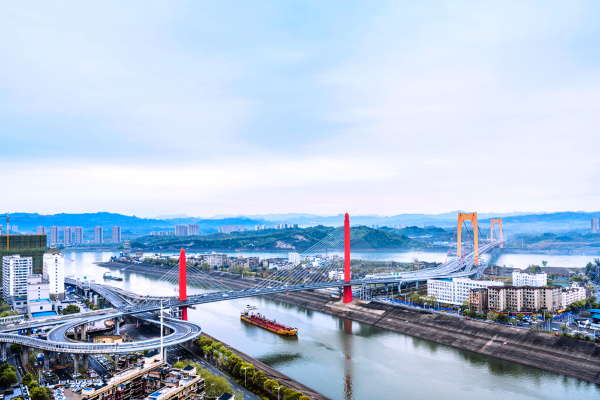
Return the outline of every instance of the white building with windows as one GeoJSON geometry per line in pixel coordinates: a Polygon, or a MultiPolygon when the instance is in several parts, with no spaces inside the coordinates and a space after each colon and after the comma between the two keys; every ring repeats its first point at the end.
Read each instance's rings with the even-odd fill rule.
{"type": "Polygon", "coordinates": [[[114,226],[112,229],[112,243],[121,243],[122,241],[121,231],[121,227],[117,226],[114,226]]]}
{"type": "Polygon", "coordinates": [[[462,304],[464,300],[469,300],[469,291],[472,289],[483,288],[487,288],[491,286],[504,286],[504,282],[492,281],[474,280],[467,278],[453,278],[452,280],[448,279],[427,279],[427,296],[435,296],[438,302],[458,305],[462,304]]]}
{"type": "Polygon", "coordinates": [[[297,265],[301,263],[302,262],[302,258],[300,254],[296,252],[289,252],[288,255],[288,262],[294,265],[297,265]]]}
{"type": "Polygon", "coordinates": [[[175,228],[175,236],[188,236],[188,226],[186,225],[176,225],[175,228]]]}
{"type": "Polygon", "coordinates": [[[43,279],[49,282],[49,292],[51,295],[55,295],[58,300],[64,300],[65,296],[64,273],[64,256],[61,251],[55,248],[51,248],[43,255],[43,279]]]}
{"type": "Polygon", "coordinates": [[[75,227],[74,230],[74,238],[73,243],[76,244],[83,244],[83,228],[81,227],[75,227]]]}
{"type": "Polygon", "coordinates": [[[512,275],[513,282],[512,285],[515,286],[522,286],[541,287],[547,285],[547,273],[534,274],[524,273],[514,271],[512,275]]]}
{"type": "Polygon", "coordinates": [[[73,232],[71,227],[64,227],[63,230],[63,242],[65,246],[69,246],[72,245],[73,232]]]}
{"type": "Polygon", "coordinates": [[[59,244],[59,228],[55,226],[53,226],[50,228],[50,232],[49,245],[55,245],[59,244]]]}
{"type": "Polygon", "coordinates": [[[343,270],[338,270],[334,271],[329,271],[328,275],[329,277],[329,279],[336,280],[343,280],[345,279],[344,272],[343,270]]]}
{"type": "Polygon", "coordinates": [[[44,281],[42,275],[30,275],[27,279],[27,299],[28,311],[31,317],[35,318],[38,317],[46,317],[52,315],[56,315],[56,313],[52,311],[52,304],[49,297],[50,297],[49,285],[48,281],[44,281]]]}
{"type": "Polygon", "coordinates": [[[102,244],[104,242],[103,233],[103,227],[99,226],[96,226],[94,229],[94,243],[98,244],[102,244]]]}
{"type": "Polygon", "coordinates": [[[560,300],[561,304],[561,308],[564,309],[569,306],[573,302],[586,299],[586,291],[585,287],[574,285],[564,288],[562,288],[561,293],[560,300]]]}
{"type": "Polygon", "coordinates": [[[32,269],[33,261],[32,257],[22,257],[19,255],[14,255],[10,256],[4,256],[2,259],[2,272],[3,294],[5,301],[12,302],[15,308],[17,299],[24,300],[27,296],[27,277],[32,274],[32,269]]]}

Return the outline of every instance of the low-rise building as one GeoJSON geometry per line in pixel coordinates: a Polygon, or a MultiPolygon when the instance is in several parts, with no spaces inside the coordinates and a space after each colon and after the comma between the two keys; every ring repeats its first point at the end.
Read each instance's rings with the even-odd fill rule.
{"type": "Polygon", "coordinates": [[[514,271],[512,274],[512,286],[522,286],[541,287],[547,285],[547,274],[545,273],[533,274],[514,271]]]}
{"type": "Polygon", "coordinates": [[[27,297],[28,313],[32,318],[45,317],[56,314],[53,310],[52,304],[50,300],[49,282],[43,280],[43,275],[30,275],[27,279],[27,297]]]}
{"type": "Polygon", "coordinates": [[[116,373],[107,383],[89,387],[82,391],[82,400],[125,400],[140,399],[163,400],[200,400],[204,398],[204,380],[196,372],[196,368],[175,369],[166,364],[155,351],[145,356],[142,361],[125,370],[116,373]]]}
{"type": "Polygon", "coordinates": [[[427,279],[427,296],[435,296],[438,302],[443,303],[458,305],[462,304],[465,300],[469,301],[469,293],[471,289],[484,288],[493,287],[491,286],[499,287],[504,286],[504,282],[496,281],[475,280],[467,278],[453,278],[452,280],[448,279],[427,279]]]}
{"type": "Polygon", "coordinates": [[[542,287],[524,286],[517,287],[515,286],[506,286],[502,287],[492,287],[488,288],[488,305],[490,311],[499,312],[509,311],[510,312],[539,312],[543,311],[556,312],[560,306],[561,290],[559,286],[542,287]]]}
{"type": "Polygon", "coordinates": [[[475,289],[471,289],[469,293],[469,300],[470,310],[480,313],[484,313],[489,309],[488,302],[488,288],[477,288],[475,289]]]}
{"type": "Polygon", "coordinates": [[[296,252],[289,252],[288,255],[288,262],[292,264],[297,265],[301,263],[302,262],[302,258],[300,254],[296,252]]]}
{"type": "Polygon", "coordinates": [[[574,285],[564,288],[562,288],[561,293],[561,309],[565,309],[567,307],[572,303],[576,301],[585,300],[587,296],[586,295],[586,289],[582,286],[578,286],[574,284],[574,285]]]}

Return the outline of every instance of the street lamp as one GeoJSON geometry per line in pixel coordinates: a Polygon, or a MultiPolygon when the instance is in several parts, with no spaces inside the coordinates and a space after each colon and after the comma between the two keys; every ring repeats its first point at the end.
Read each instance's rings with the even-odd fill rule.
{"type": "Polygon", "coordinates": [[[244,386],[246,386],[246,379],[247,371],[245,371],[249,368],[248,367],[244,367],[242,368],[244,371],[245,377],[244,386]]]}
{"type": "Polygon", "coordinates": [[[278,400],[279,400],[279,392],[282,386],[280,386],[274,389],[278,391],[278,398],[277,396],[278,400]]]}

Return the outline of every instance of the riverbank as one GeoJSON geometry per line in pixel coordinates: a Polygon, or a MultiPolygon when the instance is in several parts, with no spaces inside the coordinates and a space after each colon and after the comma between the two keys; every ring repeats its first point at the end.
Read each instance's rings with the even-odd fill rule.
{"type": "MultiPolygon", "coordinates": [[[[449,346],[496,358],[530,366],[594,383],[600,384],[600,347],[594,343],[561,337],[556,337],[545,333],[488,324],[476,321],[467,321],[445,315],[372,302],[368,304],[353,303],[345,305],[325,294],[317,292],[294,292],[267,296],[271,299],[371,325],[449,346]]],[[[221,272],[209,272],[211,277],[221,280],[234,290],[256,285],[260,280],[221,272]]],[[[127,270],[160,275],[165,270],[132,264],[127,270]]],[[[116,268],[115,263],[101,263],[102,266],[116,268]]]]}
{"type": "MultiPolygon", "coordinates": [[[[312,399],[319,400],[332,400],[332,399],[297,381],[275,369],[260,361],[234,348],[212,336],[203,332],[202,335],[216,342],[220,342],[229,350],[233,351],[235,355],[241,357],[244,362],[254,365],[256,370],[260,370],[264,372],[269,379],[274,379],[278,381],[280,385],[283,385],[288,388],[301,392],[312,399]]],[[[200,348],[194,344],[192,350],[196,355],[200,356],[200,348]]]]}

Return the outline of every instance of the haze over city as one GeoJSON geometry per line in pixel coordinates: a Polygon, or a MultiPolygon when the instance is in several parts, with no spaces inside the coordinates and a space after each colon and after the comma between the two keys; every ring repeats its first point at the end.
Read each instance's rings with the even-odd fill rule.
{"type": "Polygon", "coordinates": [[[2,187],[20,190],[3,190],[2,210],[43,213],[108,211],[150,217],[166,213],[208,217],[218,214],[255,214],[301,212],[329,215],[345,212],[365,214],[438,213],[459,209],[483,212],[597,210],[600,196],[599,119],[600,59],[597,47],[599,6],[596,2],[553,3],[543,2],[435,2],[421,3],[398,2],[325,4],[321,2],[117,3],[37,2],[26,8],[12,1],[0,5],[0,124],[2,187]]]}

